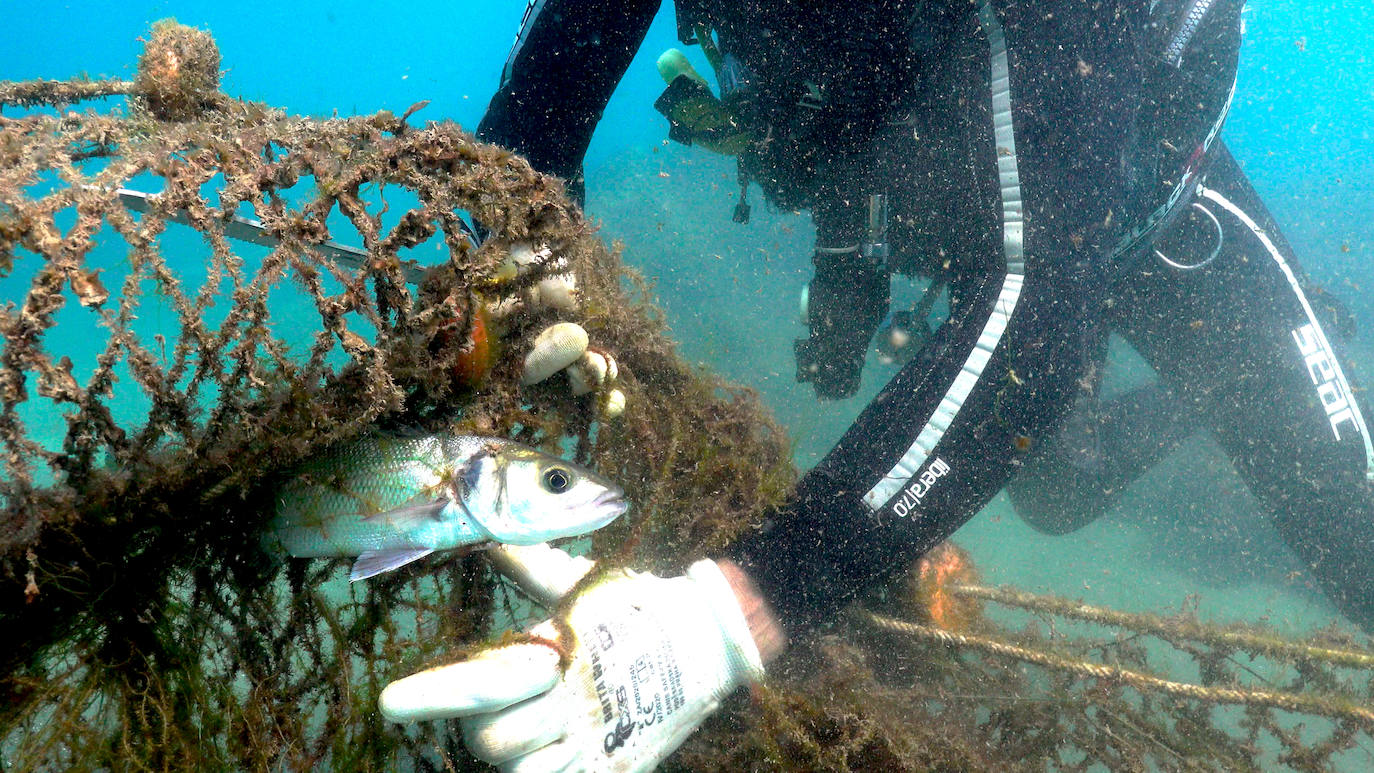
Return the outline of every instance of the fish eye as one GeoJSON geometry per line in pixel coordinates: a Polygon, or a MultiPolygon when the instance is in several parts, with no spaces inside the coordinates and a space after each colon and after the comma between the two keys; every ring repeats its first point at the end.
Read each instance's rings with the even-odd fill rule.
{"type": "Polygon", "coordinates": [[[565,492],[572,486],[573,478],[571,471],[565,468],[555,466],[548,469],[542,474],[542,484],[545,489],[554,494],[560,494],[565,492]]]}

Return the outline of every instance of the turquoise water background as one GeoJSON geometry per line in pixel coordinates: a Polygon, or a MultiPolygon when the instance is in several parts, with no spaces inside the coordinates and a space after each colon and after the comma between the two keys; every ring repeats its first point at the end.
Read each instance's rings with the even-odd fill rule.
{"type": "MultiPolygon", "coordinates": [[[[508,2],[383,3],[0,2],[0,79],[65,78],[78,74],[130,76],[150,21],[169,16],[213,32],[223,57],[225,92],[314,116],[403,110],[422,99],[431,103],[412,120],[452,119],[474,128],[494,90],[525,4],[508,2]]],[[[661,15],[602,121],[587,160],[588,210],[607,241],[623,241],[627,261],[654,279],[676,336],[688,356],[759,390],[794,435],[800,465],[814,464],[863,405],[862,397],[818,407],[808,387],[793,383],[792,340],[804,333],[797,319],[796,294],[809,275],[810,227],[803,215],[765,212],[754,192],[755,221],[746,227],[729,222],[736,192],[733,165],[703,152],[665,143],[666,126],[650,106],[662,87],[652,63],[661,50],[676,45],[670,7],[661,15]]],[[[1356,380],[1374,383],[1374,269],[1374,64],[1366,53],[1374,39],[1374,17],[1365,5],[1271,0],[1251,6],[1237,101],[1224,135],[1290,239],[1307,273],[1350,305],[1362,328],[1350,352],[1356,380]]],[[[1022,524],[1001,495],[958,535],[991,579],[1123,608],[1167,611],[1194,604],[1205,615],[1224,620],[1264,619],[1283,630],[1307,629],[1340,618],[1309,584],[1216,448],[1199,437],[1142,480],[1110,515],[1069,537],[1045,538],[1022,524]]],[[[1145,377],[1128,352],[1117,352],[1116,379],[1145,377]]],[[[871,395],[890,372],[870,361],[863,392],[871,395]]]]}

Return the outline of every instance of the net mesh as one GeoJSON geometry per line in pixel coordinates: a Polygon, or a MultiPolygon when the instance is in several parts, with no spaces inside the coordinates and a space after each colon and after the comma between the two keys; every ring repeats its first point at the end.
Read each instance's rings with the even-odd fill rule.
{"type": "Polygon", "coordinates": [[[1201,622],[1190,609],[1169,617],[1104,609],[1068,599],[976,584],[965,554],[946,543],[918,562],[905,586],[848,614],[838,628],[772,668],[770,683],[738,699],[675,757],[672,769],[901,770],[1237,771],[1242,770],[1354,771],[1368,769],[1374,756],[1370,733],[1374,726],[1374,654],[1360,638],[1332,627],[1298,641],[1262,627],[1201,622]],[[954,555],[961,569],[927,582],[954,555]]]}
{"type": "MultiPolygon", "coordinates": [[[[276,477],[319,449],[381,426],[508,436],[557,452],[568,448],[628,489],[639,523],[672,524],[639,530],[688,554],[735,528],[786,492],[792,474],[785,441],[749,391],[730,388],[680,362],[652,310],[623,289],[619,257],[600,244],[555,180],[533,172],[524,161],[443,122],[416,129],[392,114],[314,121],[214,93],[219,58],[208,35],[176,24],[157,25],[133,82],[3,84],[0,95],[10,105],[59,104],[63,109],[0,118],[0,264],[11,303],[0,314],[0,443],[3,447],[0,620],[18,635],[4,653],[4,757],[16,769],[261,769],[268,768],[394,769],[397,758],[437,766],[433,730],[386,727],[374,709],[384,682],[487,637],[497,590],[480,559],[437,559],[416,570],[349,586],[336,563],[284,561],[259,545],[276,477]],[[596,397],[573,402],[565,384],[521,389],[520,367],[534,334],[555,318],[531,305],[496,324],[481,312],[548,277],[556,264],[578,276],[582,310],[568,315],[617,358],[630,409],[612,424],[596,422],[596,397]],[[500,264],[517,241],[539,246],[548,259],[510,279],[500,264]],[[75,98],[128,92],[129,114],[67,110],[75,98]],[[229,239],[235,216],[256,218],[274,244],[262,248],[229,239]],[[321,246],[332,240],[362,246],[361,266],[344,265],[321,246]],[[156,195],[136,214],[119,198],[122,186],[156,195]],[[479,220],[492,234],[479,249],[464,233],[463,217],[479,220]],[[669,503],[694,519],[663,518],[669,503]],[[406,284],[426,257],[419,288],[406,284]]],[[[634,524],[602,538],[625,542],[634,524]]]]}

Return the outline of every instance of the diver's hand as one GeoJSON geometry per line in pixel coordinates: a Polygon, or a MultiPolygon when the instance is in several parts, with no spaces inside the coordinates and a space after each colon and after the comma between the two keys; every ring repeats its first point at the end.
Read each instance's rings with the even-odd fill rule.
{"type": "Polygon", "coordinates": [[[618,365],[609,353],[589,348],[589,336],[581,326],[571,322],[559,322],[548,326],[537,335],[525,360],[522,375],[522,384],[528,385],[542,382],[560,372],[565,372],[572,395],[580,396],[595,392],[599,402],[599,412],[603,419],[614,419],[624,411],[626,397],[615,385],[618,375],[618,365]]]}
{"type": "MultiPolygon", "coordinates": [[[[390,684],[378,701],[384,717],[398,722],[459,717],[472,753],[506,770],[647,771],[666,757],[740,684],[761,678],[764,669],[733,590],[715,563],[705,559],[692,565],[685,576],[669,579],[626,571],[614,573],[577,596],[567,615],[576,641],[564,641],[548,620],[531,631],[570,650],[571,663],[561,672],[555,647],[523,642],[488,650],[466,661],[426,671],[390,684]]],[[[592,565],[548,546],[519,548],[507,546],[495,551],[500,569],[545,603],[555,603],[592,565]]]]}

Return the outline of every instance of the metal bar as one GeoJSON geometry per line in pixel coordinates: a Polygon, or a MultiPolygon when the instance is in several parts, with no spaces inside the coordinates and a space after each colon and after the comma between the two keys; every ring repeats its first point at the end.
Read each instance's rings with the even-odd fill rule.
{"type": "MultiPolygon", "coordinates": [[[[229,238],[270,248],[279,247],[280,241],[268,232],[259,220],[243,217],[234,213],[224,224],[224,234],[229,238]]],[[[332,240],[321,244],[312,244],[307,247],[354,269],[367,267],[370,263],[369,253],[365,250],[336,242],[332,240]]],[[[154,209],[151,194],[121,187],[117,193],[122,204],[131,211],[146,213],[154,209]]],[[[425,269],[416,263],[402,261],[400,266],[407,282],[418,285],[425,275],[425,269]]],[[[193,226],[185,210],[177,210],[166,216],[169,220],[184,225],[193,226]]]]}

